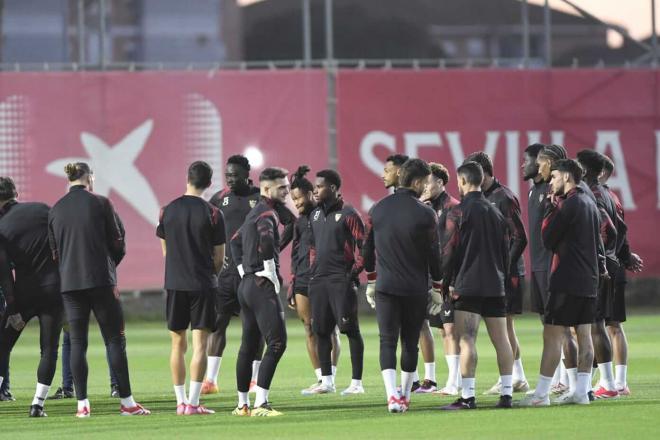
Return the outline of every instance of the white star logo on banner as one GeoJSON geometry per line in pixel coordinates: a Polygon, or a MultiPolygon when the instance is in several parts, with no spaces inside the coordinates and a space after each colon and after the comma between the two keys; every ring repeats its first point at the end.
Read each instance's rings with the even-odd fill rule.
{"type": "Polygon", "coordinates": [[[109,146],[101,139],[91,133],[81,132],[81,141],[89,158],[73,157],[58,159],[47,165],[46,171],[59,177],[66,177],[64,170],[66,164],[74,162],[88,162],[94,171],[95,180],[94,185],[94,192],[107,197],[112,189],[129,204],[147,221],[156,226],[160,208],[158,201],[148,181],[135,165],[135,161],[144,148],[153,127],[153,122],[150,118],[132,131],[114,146],[109,146]]]}

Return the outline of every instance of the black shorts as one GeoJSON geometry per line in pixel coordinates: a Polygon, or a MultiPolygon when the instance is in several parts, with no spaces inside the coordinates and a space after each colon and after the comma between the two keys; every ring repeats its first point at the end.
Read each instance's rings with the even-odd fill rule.
{"type": "Polygon", "coordinates": [[[606,261],[607,270],[610,275],[610,278],[606,280],[601,279],[599,284],[596,316],[595,321],[607,320],[611,320],[613,313],[614,315],[615,289],[615,278],[619,268],[618,263],[608,258],[606,261]]]}
{"type": "Polygon", "coordinates": [[[327,276],[320,278],[316,278],[310,281],[309,294],[311,309],[313,332],[319,334],[332,334],[336,325],[342,333],[349,333],[353,331],[359,331],[359,326],[357,308],[357,291],[353,282],[348,276],[327,276]]]}
{"type": "Polygon", "coordinates": [[[506,301],[504,296],[500,297],[483,297],[463,296],[453,301],[454,309],[456,311],[463,311],[478,314],[485,318],[498,317],[505,317],[507,312],[506,307],[506,301]]]}
{"type": "Polygon", "coordinates": [[[507,281],[505,289],[506,309],[507,315],[522,314],[523,306],[524,276],[511,276],[507,281]]]}
{"type": "Polygon", "coordinates": [[[546,324],[570,327],[594,322],[596,316],[597,300],[595,297],[586,297],[566,294],[554,292],[550,292],[544,316],[544,323],[546,324]]]}
{"type": "Polygon", "coordinates": [[[308,297],[309,295],[309,279],[300,279],[296,277],[294,281],[293,290],[294,294],[300,295],[308,297]]]}
{"type": "Polygon", "coordinates": [[[239,273],[231,271],[225,270],[218,276],[218,287],[215,300],[217,312],[220,315],[229,315],[238,316],[240,312],[240,306],[238,298],[238,290],[241,280],[239,273]]]}
{"type": "Polygon", "coordinates": [[[431,327],[442,328],[444,324],[454,324],[454,306],[452,301],[448,300],[443,302],[440,313],[436,315],[427,314],[427,318],[431,327]]]}
{"type": "Polygon", "coordinates": [[[548,298],[548,288],[549,280],[547,271],[535,271],[531,273],[530,297],[531,311],[543,315],[545,312],[545,308],[548,298]]]}
{"type": "Polygon", "coordinates": [[[626,286],[625,277],[623,282],[621,282],[621,278],[617,277],[615,280],[614,285],[613,300],[611,304],[611,309],[607,321],[612,322],[625,322],[627,317],[626,313],[625,296],[625,290],[626,286]]]}
{"type": "Polygon", "coordinates": [[[216,320],[215,297],[218,289],[210,289],[202,291],[188,291],[168,290],[166,311],[168,328],[171,331],[179,331],[188,329],[189,325],[192,330],[205,329],[211,331],[215,331],[216,327],[216,320]]]}

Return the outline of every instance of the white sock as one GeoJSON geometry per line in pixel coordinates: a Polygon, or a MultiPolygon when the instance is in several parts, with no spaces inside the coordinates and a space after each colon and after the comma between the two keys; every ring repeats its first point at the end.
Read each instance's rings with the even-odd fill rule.
{"type": "MultiPolygon", "coordinates": [[[[591,373],[591,377],[592,389],[593,387],[593,383],[596,377],[598,370],[598,368],[596,367],[592,367],[591,373]]],[[[597,383],[598,385],[598,382],[597,383]]]]}
{"type": "Polygon", "coordinates": [[[605,362],[607,363],[598,364],[598,368],[600,373],[600,383],[603,387],[609,391],[614,391],[616,388],[614,381],[613,373],[612,368],[612,362],[605,362]]]}
{"type": "Polygon", "coordinates": [[[177,406],[183,404],[189,404],[188,400],[186,396],[185,388],[185,384],[181,385],[174,385],[174,390],[177,402],[177,406]]]}
{"type": "Polygon", "coordinates": [[[563,359],[564,359],[563,354],[562,355],[562,359],[560,362],[560,370],[561,374],[560,379],[560,383],[564,385],[568,385],[568,377],[563,359]]]}
{"type": "Polygon", "coordinates": [[[586,397],[591,388],[591,373],[584,373],[578,372],[577,375],[575,391],[575,395],[578,396],[586,397]]]}
{"type": "Polygon", "coordinates": [[[576,389],[577,383],[577,368],[568,368],[570,369],[567,369],[569,392],[570,394],[574,394],[576,389]]]}
{"type": "Polygon", "coordinates": [[[120,399],[121,403],[122,406],[126,408],[132,408],[136,406],[137,405],[132,395],[129,396],[125,398],[122,398],[120,399]]]}
{"type": "Polygon", "coordinates": [[[254,407],[257,408],[264,404],[265,403],[267,403],[268,399],[269,390],[256,386],[256,394],[255,398],[254,407]]]}
{"type": "Polygon", "coordinates": [[[513,367],[513,374],[512,374],[514,383],[515,382],[522,382],[527,381],[524,370],[521,358],[514,360],[513,367]]]}
{"type": "Polygon", "coordinates": [[[510,396],[514,395],[513,394],[513,385],[512,387],[513,380],[513,376],[511,375],[502,375],[501,377],[500,375],[501,389],[501,395],[510,396]]]}
{"type": "Polygon", "coordinates": [[[244,406],[245,405],[250,406],[249,396],[249,392],[238,392],[238,407],[240,408],[244,406]]]}
{"type": "Polygon", "coordinates": [[[217,379],[221,365],[222,357],[212,356],[207,356],[207,368],[206,377],[207,381],[214,383],[212,384],[217,384],[217,379]]]}
{"type": "Polygon", "coordinates": [[[331,387],[334,385],[334,379],[332,375],[328,376],[322,376],[321,378],[322,384],[326,386],[331,387]]]}
{"type": "Polygon", "coordinates": [[[412,373],[413,375],[413,382],[419,382],[419,377],[417,369],[412,373]]]}
{"type": "Polygon", "coordinates": [[[197,382],[191,380],[189,386],[189,404],[192,406],[199,406],[200,394],[201,392],[202,382],[197,382]]]}
{"type": "MultiPolygon", "coordinates": [[[[551,387],[553,387],[559,384],[561,379],[561,369],[560,365],[558,365],[551,380],[551,387]]],[[[561,360],[560,363],[561,365],[561,360]]]]}
{"type": "Polygon", "coordinates": [[[381,371],[382,376],[385,386],[387,399],[393,396],[398,396],[396,385],[396,369],[387,369],[381,371]]]}
{"type": "Polygon", "coordinates": [[[44,400],[45,400],[48,394],[51,385],[46,385],[39,383],[37,383],[35,394],[31,405],[38,405],[43,408],[44,404],[44,400]]]}
{"type": "Polygon", "coordinates": [[[458,375],[460,374],[460,370],[459,366],[460,362],[460,355],[447,355],[445,356],[448,367],[448,378],[446,383],[446,387],[450,388],[451,387],[459,387],[458,380],[458,375]]]}
{"type": "Polygon", "coordinates": [[[535,396],[539,398],[543,398],[549,394],[551,386],[552,378],[547,376],[539,375],[539,377],[535,392],[535,396]]]}
{"type": "Polygon", "coordinates": [[[627,365],[615,365],[615,384],[618,389],[624,389],[627,385],[627,365]]]}
{"type": "Polygon", "coordinates": [[[88,399],[84,399],[82,400],[78,400],[77,405],[77,407],[78,411],[79,411],[86,407],[91,410],[90,403],[88,399]]]}
{"type": "Polygon", "coordinates": [[[321,368],[317,368],[316,370],[315,368],[315,374],[318,382],[319,381],[320,381],[322,376],[322,372],[321,368]]]}
{"type": "Polygon", "coordinates": [[[463,399],[466,399],[475,397],[475,383],[476,381],[474,377],[472,378],[462,378],[462,395],[461,395],[463,399]]]}
{"type": "Polygon", "coordinates": [[[409,400],[410,398],[412,385],[414,381],[415,377],[415,372],[409,372],[401,371],[401,396],[409,400]]]}
{"type": "Polygon", "coordinates": [[[261,364],[261,360],[254,360],[252,366],[252,381],[256,382],[258,378],[258,374],[260,365],[261,364]]]}
{"type": "Polygon", "coordinates": [[[362,380],[351,379],[351,387],[361,387],[362,385],[362,380]]]}
{"type": "Polygon", "coordinates": [[[424,365],[425,371],[425,380],[429,380],[433,382],[436,382],[436,367],[435,362],[426,363],[425,361],[424,365]]]}

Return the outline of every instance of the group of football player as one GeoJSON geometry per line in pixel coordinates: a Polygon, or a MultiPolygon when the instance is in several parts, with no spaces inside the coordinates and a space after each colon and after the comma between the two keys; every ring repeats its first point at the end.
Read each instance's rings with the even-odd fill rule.
{"type": "MultiPolygon", "coordinates": [[[[380,364],[389,412],[407,412],[413,392],[457,397],[442,410],[475,409],[476,338],[482,317],[496,354],[500,380],[484,393],[499,395],[498,408],[551,405],[550,395],[556,404],[586,404],[595,399],[610,399],[631,394],[627,384],[627,343],[624,331],[626,271],[642,271],[643,261],[630,249],[622,204],[606,183],[614,171],[613,161],[595,150],[581,150],[573,161],[561,145],[532,144],[524,150],[522,173],[529,187],[526,231],[518,197],[495,177],[491,158],[484,152],[471,153],[455,172],[459,198],[449,195],[450,172],[444,165],[392,154],[385,162],[382,182],[392,192],[372,206],[365,218],[342,197],[342,177],[333,169],[323,169],[308,180],[309,167],[302,165],[291,175],[284,168],[268,167],[260,172],[256,186],[250,178],[251,165],[244,155],[230,156],[224,171],[226,187],[207,200],[203,197],[212,183],[213,171],[205,161],[193,162],[188,169],[185,194],[162,208],[156,234],[160,238],[165,262],[166,316],[171,338],[170,366],[179,415],[203,415],[215,412],[200,403],[200,395],[218,393],[218,378],[231,317],[240,316],[243,332],[236,365],[237,405],[231,414],[272,417],[283,414],[270,406],[269,393],[276,368],[287,347],[286,320],[279,293],[285,281],[280,273],[280,252],[291,242],[291,275],[286,304],[297,313],[305,328],[306,348],[317,379],[302,395],[334,394],[341,335],[347,335],[353,378],[341,394],[347,396],[365,393],[362,383],[364,346],[358,318],[358,290],[362,272],[366,272],[366,301],[376,312],[380,341],[380,364]],[[515,328],[515,317],[523,312],[525,285],[524,251],[529,246],[531,311],[539,314],[543,327],[543,355],[536,389],[530,392],[515,328]],[[448,369],[445,386],[437,385],[433,328],[439,329],[448,369]],[[189,328],[193,338],[187,391],[185,358],[189,328]],[[424,378],[417,373],[419,346],[424,360],[424,378]],[[400,382],[397,387],[397,345],[401,341],[400,382]],[[513,402],[513,392],[527,393],[520,401],[513,402]],[[599,371],[599,383],[592,390],[592,376],[599,371]],[[289,196],[299,215],[286,208],[289,196]]],[[[94,173],[86,163],[73,163],[65,167],[71,190],[51,208],[44,204],[19,202],[12,178],[0,177],[0,282],[7,304],[0,326],[0,386],[8,384],[10,352],[28,321],[37,316],[41,331],[41,358],[30,416],[45,416],[44,405],[55,373],[61,329],[66,319],[70,353],[65,359],[73,384],[57,391],[60,397],[73,397],[72,385],[78,402],[77,417],[89,417],[86,353],[90,311],[95,314],[105,340],[114,393],[121,399],[121,415],[146,415],[151,412],[133,400],[129,381],[123,314],[117,288],[116,267],[125,255],[124,226],[108,199],[93,193],[94,173]]]]}

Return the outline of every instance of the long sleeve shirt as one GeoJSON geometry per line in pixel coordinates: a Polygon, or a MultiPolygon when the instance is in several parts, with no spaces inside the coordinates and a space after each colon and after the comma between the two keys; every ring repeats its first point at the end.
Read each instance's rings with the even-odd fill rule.
{"type": "Polygon", "coordinates": [[[428,291],[428,275],[439,281],[441,277],[440,262],[440,246],[438,230],[438,216],[434,210],[420,202],[415,193],[409,189],[399,188],[391,195],[386,197],[374,205],[367,216],[365,232],[366,237],[362,250],[366,272],[377,272],[376,290],[387,294],[403,296],[408,295],[426,295],[428,291]]]}
{"type": "Polygon", "coordinates": [[[504,284],[508,273],[509,249],[508,225],[501,212],[489,202],[479,190],[465,194],[460,204],[451,209],[447,216],[442,251],[442,272],[444,281],[454,286],[455,293],[460,296],[485,297],[497,297],[505,295],[504,284]]]}
{"type": "Polygon", "coordinates": [[[109,199],[91,192],[81,185],[70,187],[70,191],[54,205],[49,214],[48,224],[49,230],[49,242],[54,258],[58,260],[62,292],[89,289],[97,287],[117,286],[116,266],[122,261],[126,251],[124,232],[118,217],[109,199]]]}
{"type": "Polygon", "coordinates": [[[593,297],[597,295],[599,276],[599,265],[598,244],[600,237],[600,215],[599,210],[582,188],[576,187],[563,196],[557,198],[555,204],[549,204],[542,225],[542,234],[544,245],[553,252],[549,281],[549,291],[579,296],[593,297]]]}

